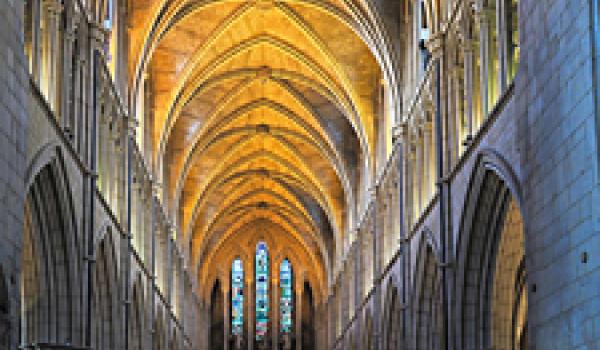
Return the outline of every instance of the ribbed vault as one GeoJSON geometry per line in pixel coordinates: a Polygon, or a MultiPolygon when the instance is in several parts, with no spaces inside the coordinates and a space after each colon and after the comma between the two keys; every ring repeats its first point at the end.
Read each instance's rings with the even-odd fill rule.
{"type": "Polygon", "coordinates": [[[137,0],[132,2],[133,18],[130,30],[130,70],[135,99],[152,101],[143,106],[133,102],[148,134],[143,148],[149,151],[148,161],[160,176],[163,200],[176,222],[178,242],[188,255],[190,267],[196,270],[201,285],[209,286],[217,268],[230,265],[228,252],[236,252],[235,246],[267,234],[272,239],[284,239],[303,270],[309,272],[315,286],[327,286],[347,232],[355,226],[372,180],[382,125],[381,94],[384,78],[378,57],[376,25],[369,21],[368,9],[349,0],[313,0],[295,1],[137,0]]]}

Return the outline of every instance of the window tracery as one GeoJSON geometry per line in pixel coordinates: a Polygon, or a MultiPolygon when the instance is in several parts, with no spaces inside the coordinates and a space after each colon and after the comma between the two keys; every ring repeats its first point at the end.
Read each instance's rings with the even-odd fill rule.
{"type": "Polygon", "coordinates": [[[279,306],[280,308],[280,327],[281,333],[291,333],[293,329],[293,284],[292,286],[293,273],[292,266],[288,259],[284,259],[281,264],[280,269],[280,283],[281,293],[279,306]]]}
{"type": "Polygon", "coordinates": [[[232,335],[243,335],[244,315],[244,271],[241,259],[237,258],[232,262],[231,283],[231,299],[231,323],[232,335]]]}
{"type": "Polygon", "coordinates": [[[257,246],[255,260],[255,275],[256,283],[255,287],[256,293],[256,305],[255,303],[256,321],[255,336],[257,341],[262,341],[267,336],[269,319],[269,268],[269,259],[267,245],[263,242],[259,242],[257,246]]]}

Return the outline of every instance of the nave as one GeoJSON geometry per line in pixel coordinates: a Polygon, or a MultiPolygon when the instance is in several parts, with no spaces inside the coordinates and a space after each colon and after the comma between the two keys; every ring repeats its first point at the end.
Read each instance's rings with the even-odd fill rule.
{"type": "Polygon", "coordinates": [[[480,350],[599,349],[600,239],[597,234],[600,155],[598,146],[600,10],[596,1],[554,0],[0,0],[0,198],[0,349],[143,350],[480,350]]]}

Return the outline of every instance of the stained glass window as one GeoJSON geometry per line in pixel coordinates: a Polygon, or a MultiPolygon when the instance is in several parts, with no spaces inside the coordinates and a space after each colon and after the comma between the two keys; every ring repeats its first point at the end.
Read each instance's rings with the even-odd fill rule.
{"type": "Polygon", "coordinates": [[[282,261],[280,268],[280,327],[282,333],[290,333],[292,330],[293,323],[292,319],[293,307],[292,281],[293,275],[291,263],[286,259],[282,261]]]}
{"type": "Polygon", "coordinates": [[[260,341],[266,336],[268,329],[269,297],[268,299],[269,279],[268,277],[269,273],[269,260],[267,247],[264,242],[260,242],[257,246],[255,259],[256,297],[256,340],[260,341]]]}
{"type": "Polygon", "coordinates": [[[113,0],[108,0],[106,3],[104,23],[104,28],[107,30],[112,30],[113,22],[113,0]]]}
{"type": "Polygon", "coordinates": [[[243,327],[244,319],[243,321],[244,303],[244,273],[242,261],[239,258],[234,260],[232,264],[231,279],[231,327],[233,335],[241,335],[243,332],[243,327]]]}

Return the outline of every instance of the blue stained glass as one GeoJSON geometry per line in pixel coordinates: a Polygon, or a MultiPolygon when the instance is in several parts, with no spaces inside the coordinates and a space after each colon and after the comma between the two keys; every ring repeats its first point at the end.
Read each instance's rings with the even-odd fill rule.
{"type": "Polygon", "coordinates": [[[290,333],[293,328],[293,322],[292,318],[293,310],[293,292],[292,285],[293,273],[291,264],[288,259],[282,261],[280,268],[280,287],[281,291],[280,300],[280,327],[282,333],[290,333]]]}
{"type": "Polygon", "coordinates": [[[244,288],[244,274],[242,261],[239,259],[235,259],[232,264],[231,281],[232,294],[231,295],[231,318],[232,334],[237,335],[241,335],[243,332],[243,326],[244,288]]]}
{"type": "Polygon", "coordinates": [[[106,17],[104,20],[104,28],[108,30],[112,30],[113,22],[113,0],[109,0],[107,4],[106,5],[106,17]]]}
{"type": "Polygon", "coordinates": [[[260,341],[266,336],[268,329],[268,324],[269,302],[268,295],[269,283],[268,279],[269,271],[269,260],[267,247],[264,242],[260,242],[257,246],[255,261],[256,295],[256,340],[260,341]]]}

